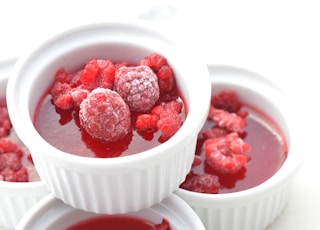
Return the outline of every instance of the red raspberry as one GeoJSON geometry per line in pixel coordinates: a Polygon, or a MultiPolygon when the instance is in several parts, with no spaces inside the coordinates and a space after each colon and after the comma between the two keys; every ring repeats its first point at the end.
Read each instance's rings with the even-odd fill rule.
{"type": "Polygon", "coordinates": [[[204,150],[207,163],[213,168],[223,173],[233,174],[239,171],[246,164],[249,158],[244,154],[250,150],[250,146],[246,143],[239,137],[237,133],[231,133],[224,137],[213,138],[207,139],[204,143],[204,150]]]}
{"type": "Polygon", "coordinates": [[[72,98],[70,94],[70,90],[72,89],[71,85],[67,83],[63,83],[56,81],[58,82],[55,82],[51,90],[52,100],[53,98],[53,103],[59,108],[65,110],[72,109],[73,107],[73,102],[72,98]]]}
{"type": "Polygon", "coordinates": [[[197,167],[195,166],[201,165],[202,161],[202,159],[199,155],[195,155],[194,158],[192,165],[192,167],[197,167]]]}
{"type": "Polygon", "coordinates": [[[175,91],[176,85],[174,73],[171,67],[167,65],[163,65],[159,70],[157,73],[158,78],[158,82],[160,90],[161,93],[163,94],[175,91]]]}
{"type": "Polygon", "coordinates": [[[157,129],[157,123],[159,119],[160,118],[156,115],[150,114],[139,114],[136,121],[136,128],[139,130],[150,130],[157,129]]]}
{"type": "Polygon", "coordinates": [[[11,123],[8,112],[6,105],[1,105],[0,108],[0,138],[3,137],[5,137],[9,135],[11,128],[11,123]]]}
{"type": "Polygon", "coordinates": [[[117,70],[115,76],[115,89],[126,102],[129,106],[131,110],[139,112],[145,112],[150,110],[155,104],[159,98],[160,90],[159,92],[158,80],[156,74],[147,66],[138,66],[134,67],[122,67],[117,70]]]}
{"type": "Polygon", "coordinates": [[[19,154],[13,153],[3,153],[5,154],[0,154],[0,170],[2,170],[7,167],[15,171],[17,171],[22,167],[21,158],[17,155],[19,154]]]}
{"type": "Polygon", "coordinates": [[[87,63],[79,77],[79,81],[83,84],[84,84],[87,89],[92,90],[99,87],[104,88],[112,89],[113,87],[116,68],[113,63],[109,60],[98,60],[94,59],[87,63]]]}
{"type": "Polygon", "coordinates": [[[8,138],[0,138],[0,154],[5,153],[15,153],[21,158],[23,154],[23,152],[21,148],[19,148],[19,147],[15,142],[8,138]]]}
{"type": "Polygon", "coordinates": [[[211,194],[217,194],[220,186],[219,179],[217,176],[209,174],[204,174],[198,175],[190,173],[187,176],[186,180],[180,185],[180,188],[195,192],[211,194]]]}
{"type": "Polygon", "coordinates": [[[226,111],[219,109],[217,109],[212,106],[210,106],[209,114],[208,115],[208,119],[210,119],[215,122],[215,123],[218,127],[225,128],[230,131],[235,132],[244,132],[244,130],[246,126],[246,122],[243,118],[239,116],[235,113],[230,113],[226,111]]]}
{"type": "Polygon", "coordinates": [[[75,108],[79,108],[80,105],[83,100],[87,97],[90,92],[89,90],[80,88],[81,87],[76,87],[78,88],[74,88],[70,90],[70,95],[73,103],[73,107],[75,108]]]}
{"type": "Polygon", "coordinates": [[[212,127],[212,128],[204,130],[203,129],[200,133],[200,135],[202,135],[204,139],[213,138],[221,137],[225,136],[229,133],[226,129],[218,127],[212,127]]]}
{"type": "Polygon", "coordinates": [[[63,83],[70,83],[72,78],[73,78],[73,75],[67,72],[66,72],[64,68],[59,69],[56,73],[55,78],[56,81],[63,83]]]}
{"type": "Polygon", "coordinates": [[[28,182],[28,173],[26,168],[25,167],[21,167],[18,171],[15,171],[10,168],[6,167],[0,174],[0,180],[11,182],[28,182]]]}
{"type": "Polygon", "coordinates": [[[240,109],[242,106],[242,104],[238,98],[235,91],[230,91],[224,90],[226,91],[222,91],[214,95],[211,100],[212,105],[216,108],[219,109],[225,110],[231,113],[237,113],[240,109]]]}
{"type": "Polygon", "coordinates": [[[173,101],[166,103],[161,103],[163,104],[154,107],[151,111],[152,114],[160,116],[159,117],[159,119],[157,123],[157,127],[162,133],[162,138],[167,139],[174,135],[178,130],[181,126],[183,122],[181,117],[179,113],[181,112],[182,108],[182,103],[181,103],[177,101],[173,101]]]}
{"type": "Polygon", "coordinates": [[[158,71],[162,66],[167,64],[167,62],[166,58],[161,55],[156,53],[152,53],[144,58],[140,63],[141,65],[145,65],[150,67],[154,72],[158,72],[158,71]]]}
{"type": "Polygon", "coordinates": [[[87,98],[82,101],[80,105],[79,117],[81,126],[86,130],[89,135],[96,139],[108,142],[113,142],[121,139],[129,133],[131,129],[131,120],[129,107],[127,105],[123,100],[118,93],[109,89],[97,88],[90,93],[87,98]]]}

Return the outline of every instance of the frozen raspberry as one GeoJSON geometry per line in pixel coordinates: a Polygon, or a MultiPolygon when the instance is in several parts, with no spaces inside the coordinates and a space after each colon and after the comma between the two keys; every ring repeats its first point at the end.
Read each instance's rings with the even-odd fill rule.
{"type": "Polygon", "coordinates": [[[226,129],[218,127],[212,127],[212,128],[204,130],[201,131],[199,135],[202,135],[204,139],[213,138],[221,137],[225,136],[229,133],[226,129]]]}
{"type": "Polygon", "coordinates": [[[204,143],[204,150],[207,163],[213,168],[223,173],[233,174],[239,171],[246,164],[249,159],[245,154],[250,150],[250,146],[246,143],[239,137],[237,133],[231,133],[224,137],[213,138],[207,139],[204,143]]]}
{"type": "Polygon", "coordinates": [[[226,111],[221,109],[217,109],[212,106],[210,106],[209,115],[208,113],[208,118],[215,122],[216,125],[222,128],[225,128],[230,131],[235,132],[244,132],[244,130],[246,126],[246,122],[243,118],[239,116],[235,113],[230,113],[226,111]]]}
{"type": "Polygon", "coordinates": [[[167,103],[163,103],[159,105],[154,107],[151,111],[152,114],[157,115],[159,116],[159,120],[157,122],[157,128],[162,132],[162,136],[165,140],[173,136],[179,129],[182,125],[183,122],[181,117],[180,114],[182,107],[182,103],[181,103],[177,101],[172,101],[167,103]]]}
{"type": "Polygon", "coordinates": [[[148,66],[144,66],[140,66],[132,67],[122,67],[117,70],[115,76],[115,82],[114,82],[116,90],[129,106],[131,110],[139,112],[145,112],[150,110],[155,104],[159,98],[160,90],[159,92],[158,80],[156,75],[148,66]]]}
{"type": "Polygon", "coordinates": [[[8,112],[6,105],[1,105],[0,108],[0,138],[3,137],[5,137],[9,135],[11,128],[11,123],[8,112]]]}
{"type": "Polygon", "coordinates": [[[8,138],[0,138],[0,154],[5,153],[15,153],[19,156],[17,157],[22,157],[23,152],[21,148],[19,148],[19,147],[15,142],[8,138]]]}
{"type": "Polygon", "coordinates": [[[67,83],[63,83],[56,81],[58,82],[55,82],[51,90],[52,100],[53,98],[53,103],[59,108],[65,110],[72,109],[73,107],[73,102],[72,98],[70,94],[70,90],[72,89],[71,85],[67,83]]]}
{"type": "Polygon", "coordinates": [[[25,167],[21,167],[18,171],[15,171],[8,167],[7,166],[0,174],[0,180],[11,182],[28,182],[28,173],[26,168],[25,167]]]}
{"type": "Polygon", "coordinates": [[[109,60],[94,59],[87,63],[79,77],[80,82],[85,85],[86,89],[92,90],[99,87],[104,88],[112,89],[113,87],[116,68],[113,63],[109,60]]]}
{"type": "Polygon", "coordinates": [[[90,93],[87,98],[82,101],[80,105],[79,117],[81,126],[87,131],[87,133],[95,139],[101,140],[107,142],[113,142],[121,139],[129,133],[131,129],[131,120],[129,107],[127,105],[123,100],[118,93],[109,89],[97,88],[90,93]]]}
{"type": "Polygon", "coordinates": [[[89,90],[80,88],[81,87],[76,87],[78,88],[72,88],[69,93],[70,93],[71,98],[73,103],[73,107],[75,108],[79,108],[80,105],[83,100],[87,97],[90,92],[89,90]]]}
{"type": "Polygon", "coordinates": [[[21,159],[18,155],[19,154],[13,153],[6,153],[4,154],[0,154],[0,170],[2,170],[7,167],[15,171],[19,170],[22,166],[21,159]]]}
{"type": "Polygon", "coordinates": [[[238,98],[235,91],[230,91],[224,90],[226,91],[222,91],[214,95],[211,100],[212,105],[216,108],[219,109],[225,110],[231,113],[237,113],[240,109],[242,106],[242,104],[238,98]]]}
{"type": "Polygon", "coordinates": [[[68,84],[70,83],[72,78],[73,78],[73,75],[69,73],[63,68],[59,69],[56,73],[55,78],[55,80],[61,83],[68,83],[68,84]]]}
{"type": "Polygon", "coordinates": [[[139,114],[136,121],[136,128],[139,130],[152,130],[157,129],[157,123],[159,119],[160,118],[156,115],[150,114],[139,114]]]}
{"type": "Polygon", "coordinates": [[[190,173],[187,176],[186,180],[180,185],[180,188],[195,192],[211,194],[217,194],[220,186],[219,179],[217,176],[209,174],[204,174],[198,175],[190,173]]]}
{"type": "Polygon", "coordinates": [[[167,62],[166,58],[161,55],[156,53],[152,53],[144,58],[140,63],[141,65],[145,65],[150,67],[154,72],[158,72],[158,71],[162,66],[167,64],[167,62]]]}
{"type": "Polygon", "coordinates": [[[158,82],[161,94],[169,93],[174,91],[176,89],[176,85],[174,73],[171,67],[167,65],[163,65],[159,70],[157,73],[158,78],[158,82]]]}

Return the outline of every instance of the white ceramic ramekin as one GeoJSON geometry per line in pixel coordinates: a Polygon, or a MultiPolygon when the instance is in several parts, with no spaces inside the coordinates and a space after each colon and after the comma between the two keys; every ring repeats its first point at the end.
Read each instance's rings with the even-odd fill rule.
{"type": "Polygon", "coordinates": [[[82,26],[64,32],[43,43],[19,59],[10,77],[7,93],[9,113],[20,137],[28,146],[31,150],[34,162],[40,176],[48,188],[55,196],[71,206],[88,211],[102,213],[124,213],[139,210],[160,202],[178,188],[179,184],[183,181],[192,164],[197,135],[206,119],[211,92],[210,77],[205,64],[192,52],[190,47],[182,47],[147,24],[140,22],[108,22],[82,26]],[[62,67],[69,71],[80,68],[87,62],[93,58],[98,58],[135,63],[154,51],[167,58],[175,73],[177,84],[183,95],[188,109],[188,114],[184,123],[177,133],[165,143],[144,152],[128,156],[109,159],[102,159],[82,157],[63,152],[46,142],[38,133],[33,124],[34,113],[38,102],[53,81],[55,72],[62,67]]]}
{"type": "MultiPolygon", "coordinates": [[[[27,183],[19,182],[10,182],[0,181],[0,226],[10,229],[14,229],[20,220],[27,211],[37,202],[48,193],[43,182],[39,181],[35,182],[25,182],[27,183]]],[[[4,98],[6,95],[6,89],[8,77],[10,71],[14,65],[17,59],[11,59],[4,61],[0,62],[0,98],[4,98]]]]}
{"type": "MultiPolygon", "coordinates": [[[[70,206],[65,204],[60,200],[50,194],[45,197],[28,212],[17,226],[16,230],[38,230],[40,225],[42,229],[52,230],[57,229],[64,229],[81,221],[96,217],[102,214],[98,214],[82,211],[84,210],[75,209],[70,206]]],[[[173,194],[160,203],[139,211],[125,214],[151,221],[159,224],[163,218],[167,219],[169,221],[171,230],[203,230],[205,229],[199,218],[191,208],[182,199],[173,194]]]]}
{"type": "Polygon", "coordinates": [[[212,81],[212,94],[224,89],[235,90],[241,101],[246,104],[250,104],[259,109],[265,112],[274,119],[283,132],[288,144],[288,155],[282,167],[277,171],[275,175],[263,183],[253,188],[243,191],[225,194],[205,194],[193,192],[182,189],[177,189],[176,194],[186,201],[196,212],[208,230],[218,229],[221,230],[234,230],[238,229],[245,230],[260,230],[264,229],[278,217],[286,204],[288,197],[288,192],[291,182],[298,171],[302,161],[302,153],[299,149],[298,145],[299,141],[296,137],[296,131],[292,119],[293,115],[290,110],[289,101],[284,93],[272,82],[266,78],[246,70],[228,66],[220,66],[210,65],[208,66],[212,81]]]}

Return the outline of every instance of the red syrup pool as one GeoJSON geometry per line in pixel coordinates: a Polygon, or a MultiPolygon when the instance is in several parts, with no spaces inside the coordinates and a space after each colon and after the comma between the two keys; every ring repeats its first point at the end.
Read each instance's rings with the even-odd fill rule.
{"type": "MultiPolygon", "coordinates": [[[[202,162],[201,164],[193,167],[191,173],[200,175],[205,173],[218,176],[220,184],[219,189],[219,194],[242,191],[256,186],[264,182],[276,173],[285,161],[287,154],[287,147],[286,142],[282,133],[273,120],[261,111],[251,107],[243,105],[241,110],[247,111],[249,115],[245,119],[247,123],[244,135],[242,137],[244,141],[250,145],[250,151],[246,154],[251,158],[244,167],[234,174],[227,174],[219,172],[208,165],[205,160],[204,153],[201,141],[198,142],[196,154],[201,156],[202,162]]],[[[208,129],[214,125],[213,121],[207,120],[202,130],[208,129]]]]}
{"type": "MultiPolygon", "coordinates": [[[[87,157],[93,157],[104,158],[124,156],[142,152],[157,146],[166,141],[166,139],[163,139],[160,131],[139,131],[133,127],[132,132],[123,139],[119,141],[106,143],[93,139],[80,125],[78,111],[74,110],[64,110],[56,108],[52,101],[50,94],[46,94],[40,102],[36,111],[35,120],[35,127],[42,137],[49,143],[62,151],[76,155],[87,157]]],[[[163,101],[170,100],[170,97],[179,99],[178,92],[169,96],[163,101]]],[[[183,121],[185,118],[185,107],[180,114],[183,121]]],[[[132,120],[136,119],[136,117],[132,115],[132,120]]]]}
{"type": "Polygon", "coordinates": [[[154,223],[151,221],[143,219],[137,217],[133,217],[126,215],[115,215],[113,216],[101,216],[92,218],[85,220],[66,228],[66,230],[88,230],[86,229],[102,230],[106,229],[111,230],[133,229],[138,230],[170,230],[169,223],[165,219],[159,224],[154,223]]]}
{"type": "Polygon", "coordinates": [[[126,136],[123,140],[115,142],[105,143],[95,140],[80,127],[79,122],[79,117],[77,111],[56,109],[52,103],[50,94],[44,98],[42,105],[39,108],[35,124],[38,131],[44,139],[57,148],[65,152],[71,153],[76,155],[88,157],[98,157],[103,158],[130,155],[137,152],[143,151],[161,144],[156,140],[160,135],[159,133],[155,133],[153,138],[150,137],[151,140],[146,140],[135,131],[130,135],[126,136]],[[131,148],[131,145],[135,145],[135,148],[131,148]]]}

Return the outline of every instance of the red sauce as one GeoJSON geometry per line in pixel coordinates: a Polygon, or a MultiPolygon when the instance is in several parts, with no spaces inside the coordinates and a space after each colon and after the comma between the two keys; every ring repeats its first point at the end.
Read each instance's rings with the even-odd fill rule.
{"type": "Polygon", "coordinates": [[[160,224],[153,223],[153,222],[148,220],[136,217],[125,215],[115,215],[111,216],[100,216],[92,218],[85,220],[66,228],[66,230],[88,230],[86,229],[103,230],[107,229],[110,230],[123,230],[127,229],[142,230],[155,230],[159,229],[166,230],[170,230],[169,223],[165,220],[160,224]]]}

